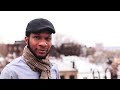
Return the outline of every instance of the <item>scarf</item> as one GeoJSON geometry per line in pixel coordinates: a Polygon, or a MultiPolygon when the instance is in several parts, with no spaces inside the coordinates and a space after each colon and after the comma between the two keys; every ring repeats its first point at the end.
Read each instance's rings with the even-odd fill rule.
{"type": "Polygon", "coordinates": [[[40,73],[40,74],[39,78],[42,79],[49,79],[50,77],[50,63],[48,59],[48,57],[45,59],[39,60],[41,59],[36,58],[32,53],[27,47],[28,46],[25,46],[23,51],[23,55],[25,59],[25,61],[30,68],[34,71],[36,71],[40,73]]]}

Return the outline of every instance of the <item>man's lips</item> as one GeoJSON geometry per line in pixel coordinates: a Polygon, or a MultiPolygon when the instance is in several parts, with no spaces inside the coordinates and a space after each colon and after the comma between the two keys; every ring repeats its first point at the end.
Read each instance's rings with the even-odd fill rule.
{"type": "Polygon", "coordinates": [[[46,50],[38,50],[39,53],[46,53],[48,51],[46,50]]]}

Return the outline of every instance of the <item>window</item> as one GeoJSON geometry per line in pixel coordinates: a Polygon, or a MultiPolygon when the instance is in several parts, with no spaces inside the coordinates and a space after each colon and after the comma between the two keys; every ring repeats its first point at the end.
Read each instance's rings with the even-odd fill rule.
{"type": "Polygon", "coordinates": [[[75,76],[74,75],[70,75],[70,79],[75,79],[75,76]]]}
{"type": "Polygon", "coordinates": [[[60,79],[65,79],[64,75],[62,75],[61,74],[60,79]]]}
{"type": "Polygon", "coordinates": [[[14,46],[14,51],[17,51],[17,46],[14,46]]]}
{"type": "Polygon", "coordinates": [[[12,49],[13,48],[9,46],[8,50],[9,49],[10,52],[12,49]]]}

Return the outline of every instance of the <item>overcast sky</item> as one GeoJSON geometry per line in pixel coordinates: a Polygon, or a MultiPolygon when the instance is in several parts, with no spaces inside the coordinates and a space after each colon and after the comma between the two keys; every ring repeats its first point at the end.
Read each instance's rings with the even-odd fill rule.
{"type": "Polygon", "coordinates": [[[97,43],[103,43],[105,47],[106,46],[120,46],[120,11],[0,11],[0,42],[7,43],[12,43],[16,40],[20,40],[24,39],[26,26],[29,21],[35,18],[45,18],[51,21],[53,24],[55,28],[57,33],[59,33],[70,36],[79,42],[89,46],[94,46],[96,42],[97,43]]]}

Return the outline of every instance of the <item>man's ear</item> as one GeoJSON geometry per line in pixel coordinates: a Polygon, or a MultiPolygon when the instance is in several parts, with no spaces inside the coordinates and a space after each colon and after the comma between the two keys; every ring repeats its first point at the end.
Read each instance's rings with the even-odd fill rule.
{"type": "Polygon", "coordinates": [[[26,35],[25,39],[25,43],[28,45],[29,36],[28,38],[26,35]]]}

